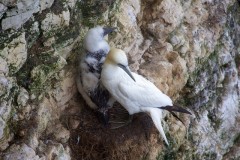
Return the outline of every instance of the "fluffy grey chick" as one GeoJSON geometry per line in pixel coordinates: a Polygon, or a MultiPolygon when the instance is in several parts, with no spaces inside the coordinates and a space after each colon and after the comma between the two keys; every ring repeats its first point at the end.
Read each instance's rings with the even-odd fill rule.
{"type": "Polygon", "coordinates": [[[78,68],[77,83],[78,90],[90,108],[94,109],[99,111],[100,118],[103,120],[105,124],[108,123],[108,115],[107,111],[110,106],[111,108],[114,102],[109,93],[100,83],[100,78],[101,68],[110,49],[109,44],[104,40],[104,36],[114,31],[117,28],[108,28],[97,26],[97,27],[90,29],[87,33],[84,40],[84,48],[85,50],[81,57],[80,63],[78,68]]]}

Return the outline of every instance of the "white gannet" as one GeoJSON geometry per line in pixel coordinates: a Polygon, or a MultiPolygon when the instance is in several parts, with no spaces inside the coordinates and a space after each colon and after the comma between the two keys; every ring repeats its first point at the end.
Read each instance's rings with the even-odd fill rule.
{"type": "Polygon", "coordinates": [[[109,53],[102,68],[101,77],[101,82],[105,87],[111,94],[131,115],[140,112],[144,112],[148,113],[151,117],[156,127],[165,141],[168,146],[169,144],[166,137],[161,123],[162,118],[162,109],[168,110],[175,117],[181,121],[176,115],[173,111],[181,112],[191,114],[191,113],[181,107],[173,106],[172,100],[165,94],[160,91],[154,84],[143,77],[135,73],[131,72],[128,66],[128,60],[125,52],[119,49],[112,48],[109,53]]]}
{"type": "Polygon", "coordinates": [[[100,79],[101,68],[104,61],[110,49],[108,42],[104,40],[104,36],[114,31],[117,28],[106,28],[99,26],[90,29],[87,33],[84,39],[84,52],[81,57],[78,69],[78,74],[76,80],[78,90],[90,108],[97,110],[102,114],[101,117],[107,124],[108,118],[107,112],[108,108],[112,106],[115,100],[111,98],[107,90],[99,83],[100,79]]]}

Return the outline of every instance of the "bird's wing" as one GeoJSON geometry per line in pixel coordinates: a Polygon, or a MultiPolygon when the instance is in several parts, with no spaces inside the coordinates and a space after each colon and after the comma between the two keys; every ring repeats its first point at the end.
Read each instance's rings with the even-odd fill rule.
{"type": "Polygon", "coordinates": [[[163,93],[152,83],[143,77],[137,74],[133,73],[133,75],[136,80],[136,82],[132,81],[124,81],[120,82],[118,87],[119,89],[120,94],[126,98],[134,102],[139,104],[142,107],[159,107],[168,105],[172,105],[172,101],[168,96],[163,93]]]}
{"type": "Polygon", "coordinates": [[[99,108],[92,102],[92,101],[87,93],[84,89],[82,85],[81,78],[79,74],[76,79],[77,86],[78,90],[86,102],[90,108],[95,109],[99,108]]]}

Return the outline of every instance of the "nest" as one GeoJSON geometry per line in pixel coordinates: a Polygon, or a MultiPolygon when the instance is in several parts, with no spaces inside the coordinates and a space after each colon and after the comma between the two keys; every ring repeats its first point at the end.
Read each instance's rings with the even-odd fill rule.
{"type": "Polygon", "coordinates": [[[153,124],[151,118],[147,114],[141,113],[134,115],[131,123],[126,126],[112,130],[109,126],[105,126],[101,123],[99,121],[95,113],[91,110],[85,109],[88,107],[83,107],[86,108],[82,110],[80,116],[77,117],[80,122],[77,128],[71,131],[71,135],[69,141],[69,145],[71,149],[73,159],[78,160],[93,160],[97,159],[106,160],[119,160],[123,159],[127,160],[142,159],[148,158],[150,151],[161,143],[159,138],[159,134],[153,124]]]}

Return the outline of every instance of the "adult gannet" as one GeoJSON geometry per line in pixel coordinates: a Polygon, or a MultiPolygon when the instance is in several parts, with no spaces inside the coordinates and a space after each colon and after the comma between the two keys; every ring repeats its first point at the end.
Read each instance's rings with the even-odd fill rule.
{"type": "Polygon", "coordinates": [[[113,48],[109,52],[102,68],[101,77],[101,82],[105,87],[111,94],[131,115],[140,112],[144,112],[148,113],[151,117],[156,127],[164,139],[167,145],[169,145],[168,141],[166,137],[161,123],[162,118],[162,113],[163,109],[167,110],[180,120],[173,112],[174,111],[186,113],[191,115],[191,113],[181,107],[173,106],[172,100],[165,94],[160,91],[154,84],[143,77],[135,73],[131,72],[128,66],[128,60],[126,55],[124,51],[117,49],[113,48]]]}

